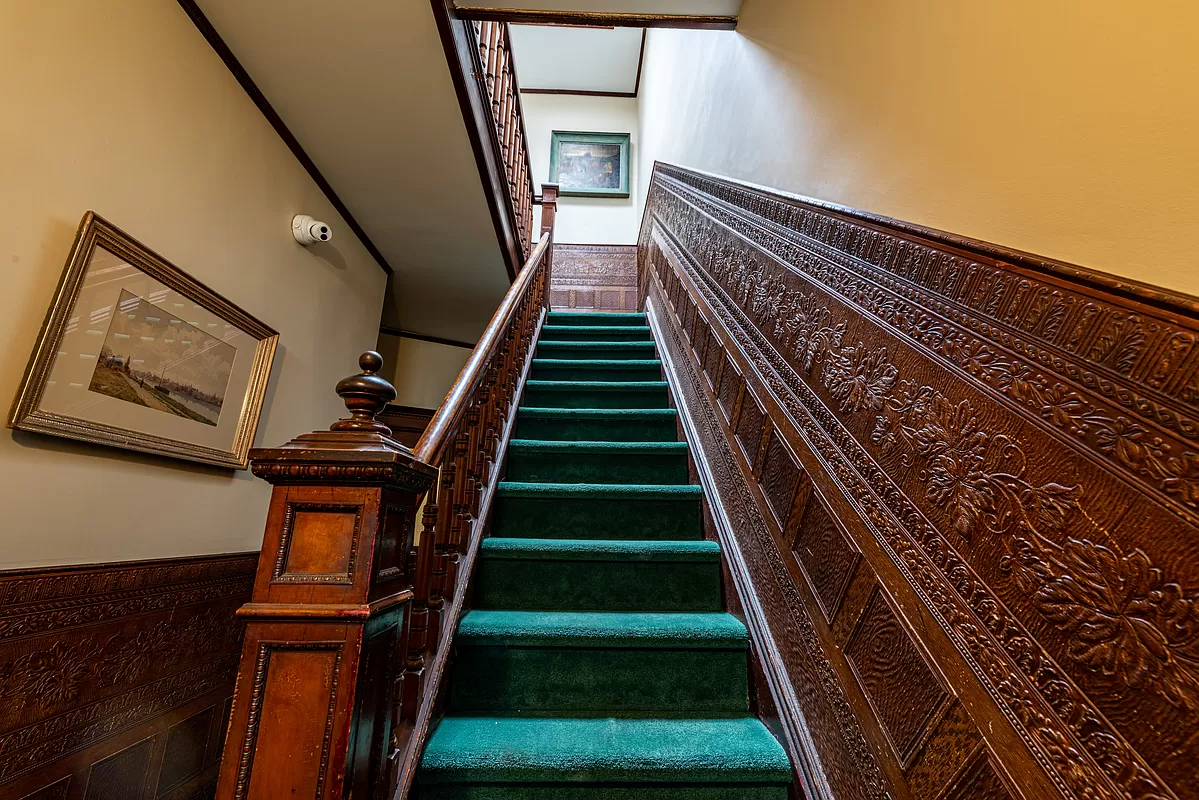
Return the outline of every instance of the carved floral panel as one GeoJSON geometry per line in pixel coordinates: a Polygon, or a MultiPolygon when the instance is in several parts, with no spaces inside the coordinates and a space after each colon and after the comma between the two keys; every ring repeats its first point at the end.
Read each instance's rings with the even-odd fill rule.
{"type": "Polygon", "coordinates": [[[1016,731],[1063,795],[1082,798],[1199,798],[1199,561],[1193,545],[1199,520],[1199,322],[1194,307],[1165,293],[1124,291],[1093,276],[902,225],[659,165],[651,189],[640,251],[642,282],[652,273],[676,304],[692,292],[745,355],[797,429],[829,467],[812,481],[850,497],[863,521],[972,670],[996,709],[1016,731]]]}

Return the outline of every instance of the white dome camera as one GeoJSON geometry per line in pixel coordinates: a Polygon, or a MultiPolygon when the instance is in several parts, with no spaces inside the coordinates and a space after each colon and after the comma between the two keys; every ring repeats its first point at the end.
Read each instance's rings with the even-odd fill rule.
{"type": "Polygon", "coordinates": [[[297,242],[304,246],[322,242],[329,242],[332,237],[331,227],[326,223],[315,219],[308,215],[296,215],[292,222],[292,233],[297,242]]]}

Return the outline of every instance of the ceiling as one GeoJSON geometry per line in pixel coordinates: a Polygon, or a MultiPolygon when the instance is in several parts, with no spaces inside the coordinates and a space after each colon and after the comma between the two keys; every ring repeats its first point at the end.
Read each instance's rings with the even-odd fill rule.
{"type": "Polygon", "coordinates": [[[524,92],[531,89],[620,93],[633,95],[637,88],[644,30],[636,28],[594,28],[512,25],[510,29],[514,59],[517,66],[520,87],[524,92]]]}
{"type": "Polygon", "coordinates": [[[501,7],[525,10],[580,11],[591,12],[720,16],[736,16],[740,10],[743,0],[513,0],[509,3],[498,0],[456,0],[457,7],[475,7],[490,8],[501,7]]]}
{"type": "Polygon", "coordinates": [[[332,3],[307,0],[196,0],[199,7],[395,272],[382,324],[439,337],[473,342],[479,337],[510,284],[430,3],[384,0],[332,3]]]}

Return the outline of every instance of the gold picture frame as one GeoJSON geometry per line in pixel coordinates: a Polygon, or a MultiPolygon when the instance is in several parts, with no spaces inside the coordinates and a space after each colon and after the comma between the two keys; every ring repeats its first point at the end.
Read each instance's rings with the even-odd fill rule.
{"type": "Polygon", "coordinates": [[[259,421],[279,334],[90,210],[84,215],[53,300],[32,353],[7,423],[11,428],[244,470],[259,421]]]}

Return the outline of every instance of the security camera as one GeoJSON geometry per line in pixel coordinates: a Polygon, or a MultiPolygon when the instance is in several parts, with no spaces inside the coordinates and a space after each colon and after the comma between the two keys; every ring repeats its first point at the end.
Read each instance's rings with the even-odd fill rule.
{"type": "Polygon", "coordinates": [[[304,246],[322,242],[329,242],[332,237],[331,227],[327,223],[319,221],[308,215],[296,215],[292,222],[292,233],[297,242],[304,246]]]}

